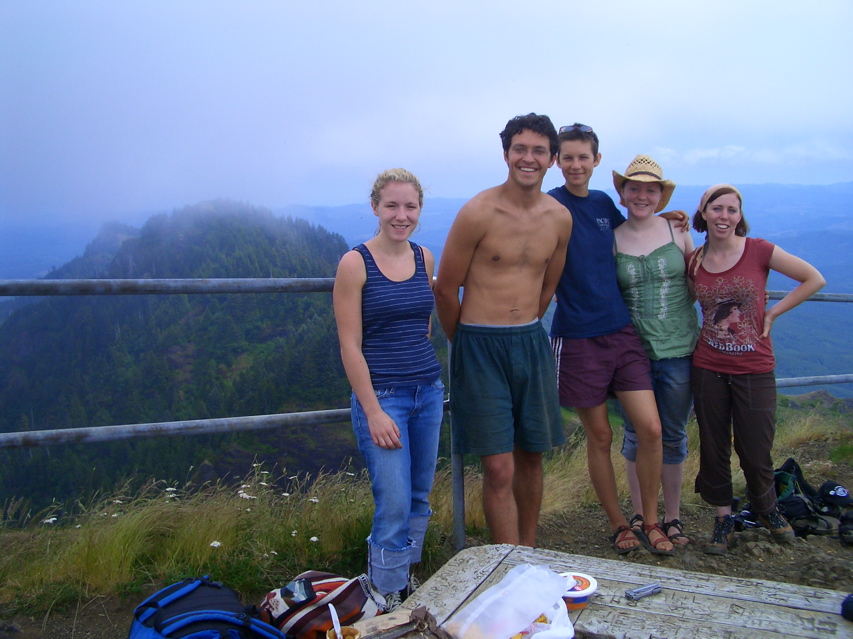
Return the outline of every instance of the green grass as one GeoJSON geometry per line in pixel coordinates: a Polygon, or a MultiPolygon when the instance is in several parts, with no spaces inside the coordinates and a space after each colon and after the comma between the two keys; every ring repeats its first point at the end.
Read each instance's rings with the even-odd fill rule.
{"type": "MultiPolygon", "coordinates": [[[[26,499],[11,499],[4,504],[0,526],[0,610],[42,614],[101,596],[131,595],[139,598],[140,593],[185,577],[208,574],[243,593],[254,595],[282,585],[304,570],[316,569],[353,577],[366,569],[366,540],[371,526],[373,507],[368,476],[344,472],[308,477],[278,477],[258,464],[240,485],[169,486],[155,480],[134,491],[129,482],[111,494],[69,506],[57,504],[40,514],[28,513],[26,499]]],[[[565,415],[568,444],[545,456],[545,489],[541,522],[598,503],[587,472],[585,438],[576,416],[568,411],[565,415]]],[[[786,408],[781,400],[774,461],[797,455],[798,448],[809,442],[825,442],[832,450],[829,463],[853,463],[853,428],[850,415],[817,406],[803,409],[786,408]]],[[[452,556],[452,482],[448,463],[441,463],[431,498],[434,513],[418,575],[427,578],[452,556]]],[[[466,527],[470,535],[487,537],[481,503],[481,476],[476,463],[465,468],[466,527]]],[[[698,468],[698,430],[694,421],[688,427],[690,454],[685,464],[684,504],[702,503],[690,486],[698,468]]],[[[620,494],[628,495],[621,454],[621,428],[614,425],[613,458],[620,494]]],[[[733,458],[735,494],[744,494],[744,480],[733,458]]]]}
{"type": "Polygon", "coordinates": [[[224,484],[176,489],[153,481],[133,496],[122,491],[84,507],[78,503],[75,514],[58,517],[52,524],[47,516],[34,517],[23,530],[5,530],[2,535],[6,551],[0,557],[0,601],[15,608],[25,604],[40,608],[63,605],[83,596],[112,595],[135,590],[145,583],[159,584],[190,575],[209,574],[243,592],[255,592],[279,586],[309,567],[342,574],[361,573],[366,552],[364,543],[370,528],[373,507],[367,477],[342,473],[284,480],[285,492],[259,466],[239,487],[224,484]]]}
{"type": "Polygon", "coordinates": [[[830,460],[834,463],[845,463],[853,465],[853,435],[847,433],[842,436],[838,445],[830,451],[830,460]]]}

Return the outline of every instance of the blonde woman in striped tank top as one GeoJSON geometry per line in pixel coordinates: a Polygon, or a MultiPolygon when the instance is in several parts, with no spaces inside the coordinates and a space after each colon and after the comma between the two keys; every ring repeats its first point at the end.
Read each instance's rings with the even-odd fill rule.
{"type": "Polygon", "coordinates": [[[405,169],[392,169],[377,176],[370,202],[380,225],[376,236],[345,254],[340,261],[334,284],[333,301],[344,368],[353,389],[351,406],[354,431],[371,480],[375,508],[372,529],[368,540],[368,574],[373,586],[384,598],[386,612],[394,609],[415,587],[409,567],[419,561],[431,511],[428,497],[433,484],[444,399],[441,368],[429,339],[430,318],[435,303],[432,291],[433,254],[408,239],[417,228],[423,201],[423,191],[416,177],[405,169]]]}

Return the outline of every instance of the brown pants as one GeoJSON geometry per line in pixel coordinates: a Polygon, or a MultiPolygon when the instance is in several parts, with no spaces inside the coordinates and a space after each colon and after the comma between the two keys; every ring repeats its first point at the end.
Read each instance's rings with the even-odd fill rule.
{"type": "Polygon", "coordinates": [[[727,506],[732,504],[733,498],[731,463],[731,450],[732,438],[746,480],[748,497],[753,514],[765,515],[776,508],[776,496],[771,451],[775,433],[776,386],[774,373],[732,375],[719,373],[693,366],[691,374],[691,385],[694,396],[694,407],[699,427],[700,441],[700,469],[695,482],[695,490],[708,503],[715,506],[727,506]]]}

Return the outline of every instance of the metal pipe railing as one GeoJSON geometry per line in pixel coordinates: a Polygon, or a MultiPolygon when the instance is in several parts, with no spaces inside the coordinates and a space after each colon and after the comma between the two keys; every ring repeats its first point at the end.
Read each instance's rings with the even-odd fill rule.
{"type": "Polygon", "coordinates": [[[28,431],[8,433],[0,433],[0,448],[21,448],[116,441],[161,436],[174,436],[228,433],[236,431],[245,431],[271,429],[285,426],[326,424],[351,421],[351,409],[335,409],[330,410],[251,416],[138,424],[28,431]]]}
{"type": "Polygon", "coordinates": [[[853,375],[848,374],[844,375],[834,375],[788,378],[776,379],[777,388],[794,387],[843,383],[849,383],[853,382],[853,375]]]}
{"type": "MultiPolygon", "coordinates": [[[[0,280],[0,296],[105,295],[140,294],[188,294],[332,292],[334,278],[204,278],[200,279],[84,279],[0,280]]],[[[807,301],[836,302],[853,302],[853,294],[816,293],[807,301]]],[[[778,300],[787,295],[788,291],[768,291],[770,299],[778,300]]]]}
{"type": "MultiPolygon", "coordinates": [[[[290,293],[332,292],[334,278],[211,278],[207,279],[116,279],[66,280],[0,280],[0,296],[173,294],[290,293]]],[[[0,433],[0,449],[67,444],[112,441],[160,436],[192,435],[268,429],[285,426],[349,422],[351,412],[347,409],[295,413],[141,424],[5,433],[0,433]]],[[[458,550],[464,546],[464,468],[462,455],[451,454],[453,505],[453,545],[458,550]]],[[[853,374],[776,379],[778,388],[853,382],[853,374]]],[[[837,302],[853,302],[853,294],[816,293],[808,301],[837,302]]],[[[787,291],[769,291],[769,299],[778,300],[786,296],[787,291]]],[[[445,401],[445,411],[450,407],[445,401]]]]}
{"type": "Polygon", "coordinates": [[[332,292],[334,278],[205,278],[203,279],[79,279],[57,280],[0,280],[0,296],[44,296],[154,294],[208,294],[253,293],[287,293],[332,292]]]}
{"type": "MultiPolygon", "coordinates": [[[[806,301],[833,302],[853,302],[853,294],[821,293],[815,293],[806,301]]],[[[769,299],[774,300],[780,300],[788,294],[788,291],[768,291],[769,299]]]]}

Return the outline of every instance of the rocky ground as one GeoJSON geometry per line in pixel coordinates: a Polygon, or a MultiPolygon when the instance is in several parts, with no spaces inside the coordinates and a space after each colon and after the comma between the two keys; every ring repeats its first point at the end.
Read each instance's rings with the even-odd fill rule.
{"type": "Polygon", "coordinates": [[[785,582],[807,586],[834,589],[853,594],[853,546],[845,547],[837,537],[812,535],[805,538],[796,538],[792,544],[779,544],[771,540],[769,532],[762,528],[751,529],[735,533],[735,544],[726,556],[705,555],[703,548],[712,528],[713,510],[692,508],[683,512],[685,532],[693,541],[685,547],[676,547],[675,556],[659,556],[642,549],[620,557],[613,551],[607,538],[606,521],[600,511],[593,510],[548,525],[538,539],[542,547],[564,552],[704,573],[785,582]],[[586,519],[585,523],[578,525],[578,519],[586,519]]]}
{"type": "MultiPolygon", "coordinates": [[[[703,505],[682,507],[682,520],[692,543],[676,548],[675,556],[659,556],[642,549],[620,557],[611,548],[606,518],[600,508],[594,507],[554,519],[543,526],[538,539],[539,546],[564,552],[714,574],[786,582],[800,585],[833,589],[853,594],[853,546],[844,546],[837,535],[811,536],[796,539],[790,544],[778,544],[771,540],[769,532],[763,528],[754,528],[735,533],[735,545],[726,556],[705,555],[703,548],[713,529],[714,509],[703,505]]],[[[816,487],[829,480],[835,481],[853,491],[853,464],[834,464],[828,460],[829,446],[822,441],[804,445],[797,458],[809,483],[816,487]]]]}
{"type": "MultiPolygon", "coordinates": [[[[765,529],[758,528],[736,533],[736,543],[727,556],[706,555],[702,548],[712,529],[713,510],[702,505],[683,508],[682,516],[691,544],[677,548],[676,555],[669,557],[656,556],[642,549],[620,557],[611,549],[606,520],[600,508],[590,507],[550,519],[541,526],[538,542],[541,547],[564,552],[713,574],[777,581],[853,593],[853,546],[844,546],[836,536],[811,536],[783,545],[773,542],[765,529]]],[[[140,599],[137,595],[134,599],[98,598],[80,602],[77,608],[34,618],[23,616],[0,620],[0,639],[32,639],[46,637],[54,639],[122,639],[127,637],[133,609],[140,599]]],[[[853,490],[853,465],[828,462],[828,444],[818,442],[805,445],[797,457],[809,482],[816,486],[831,479],[853,490]]],[[[471,538],[468,542],[473,545],[485,543],[483,539],[471,538]]]]}

